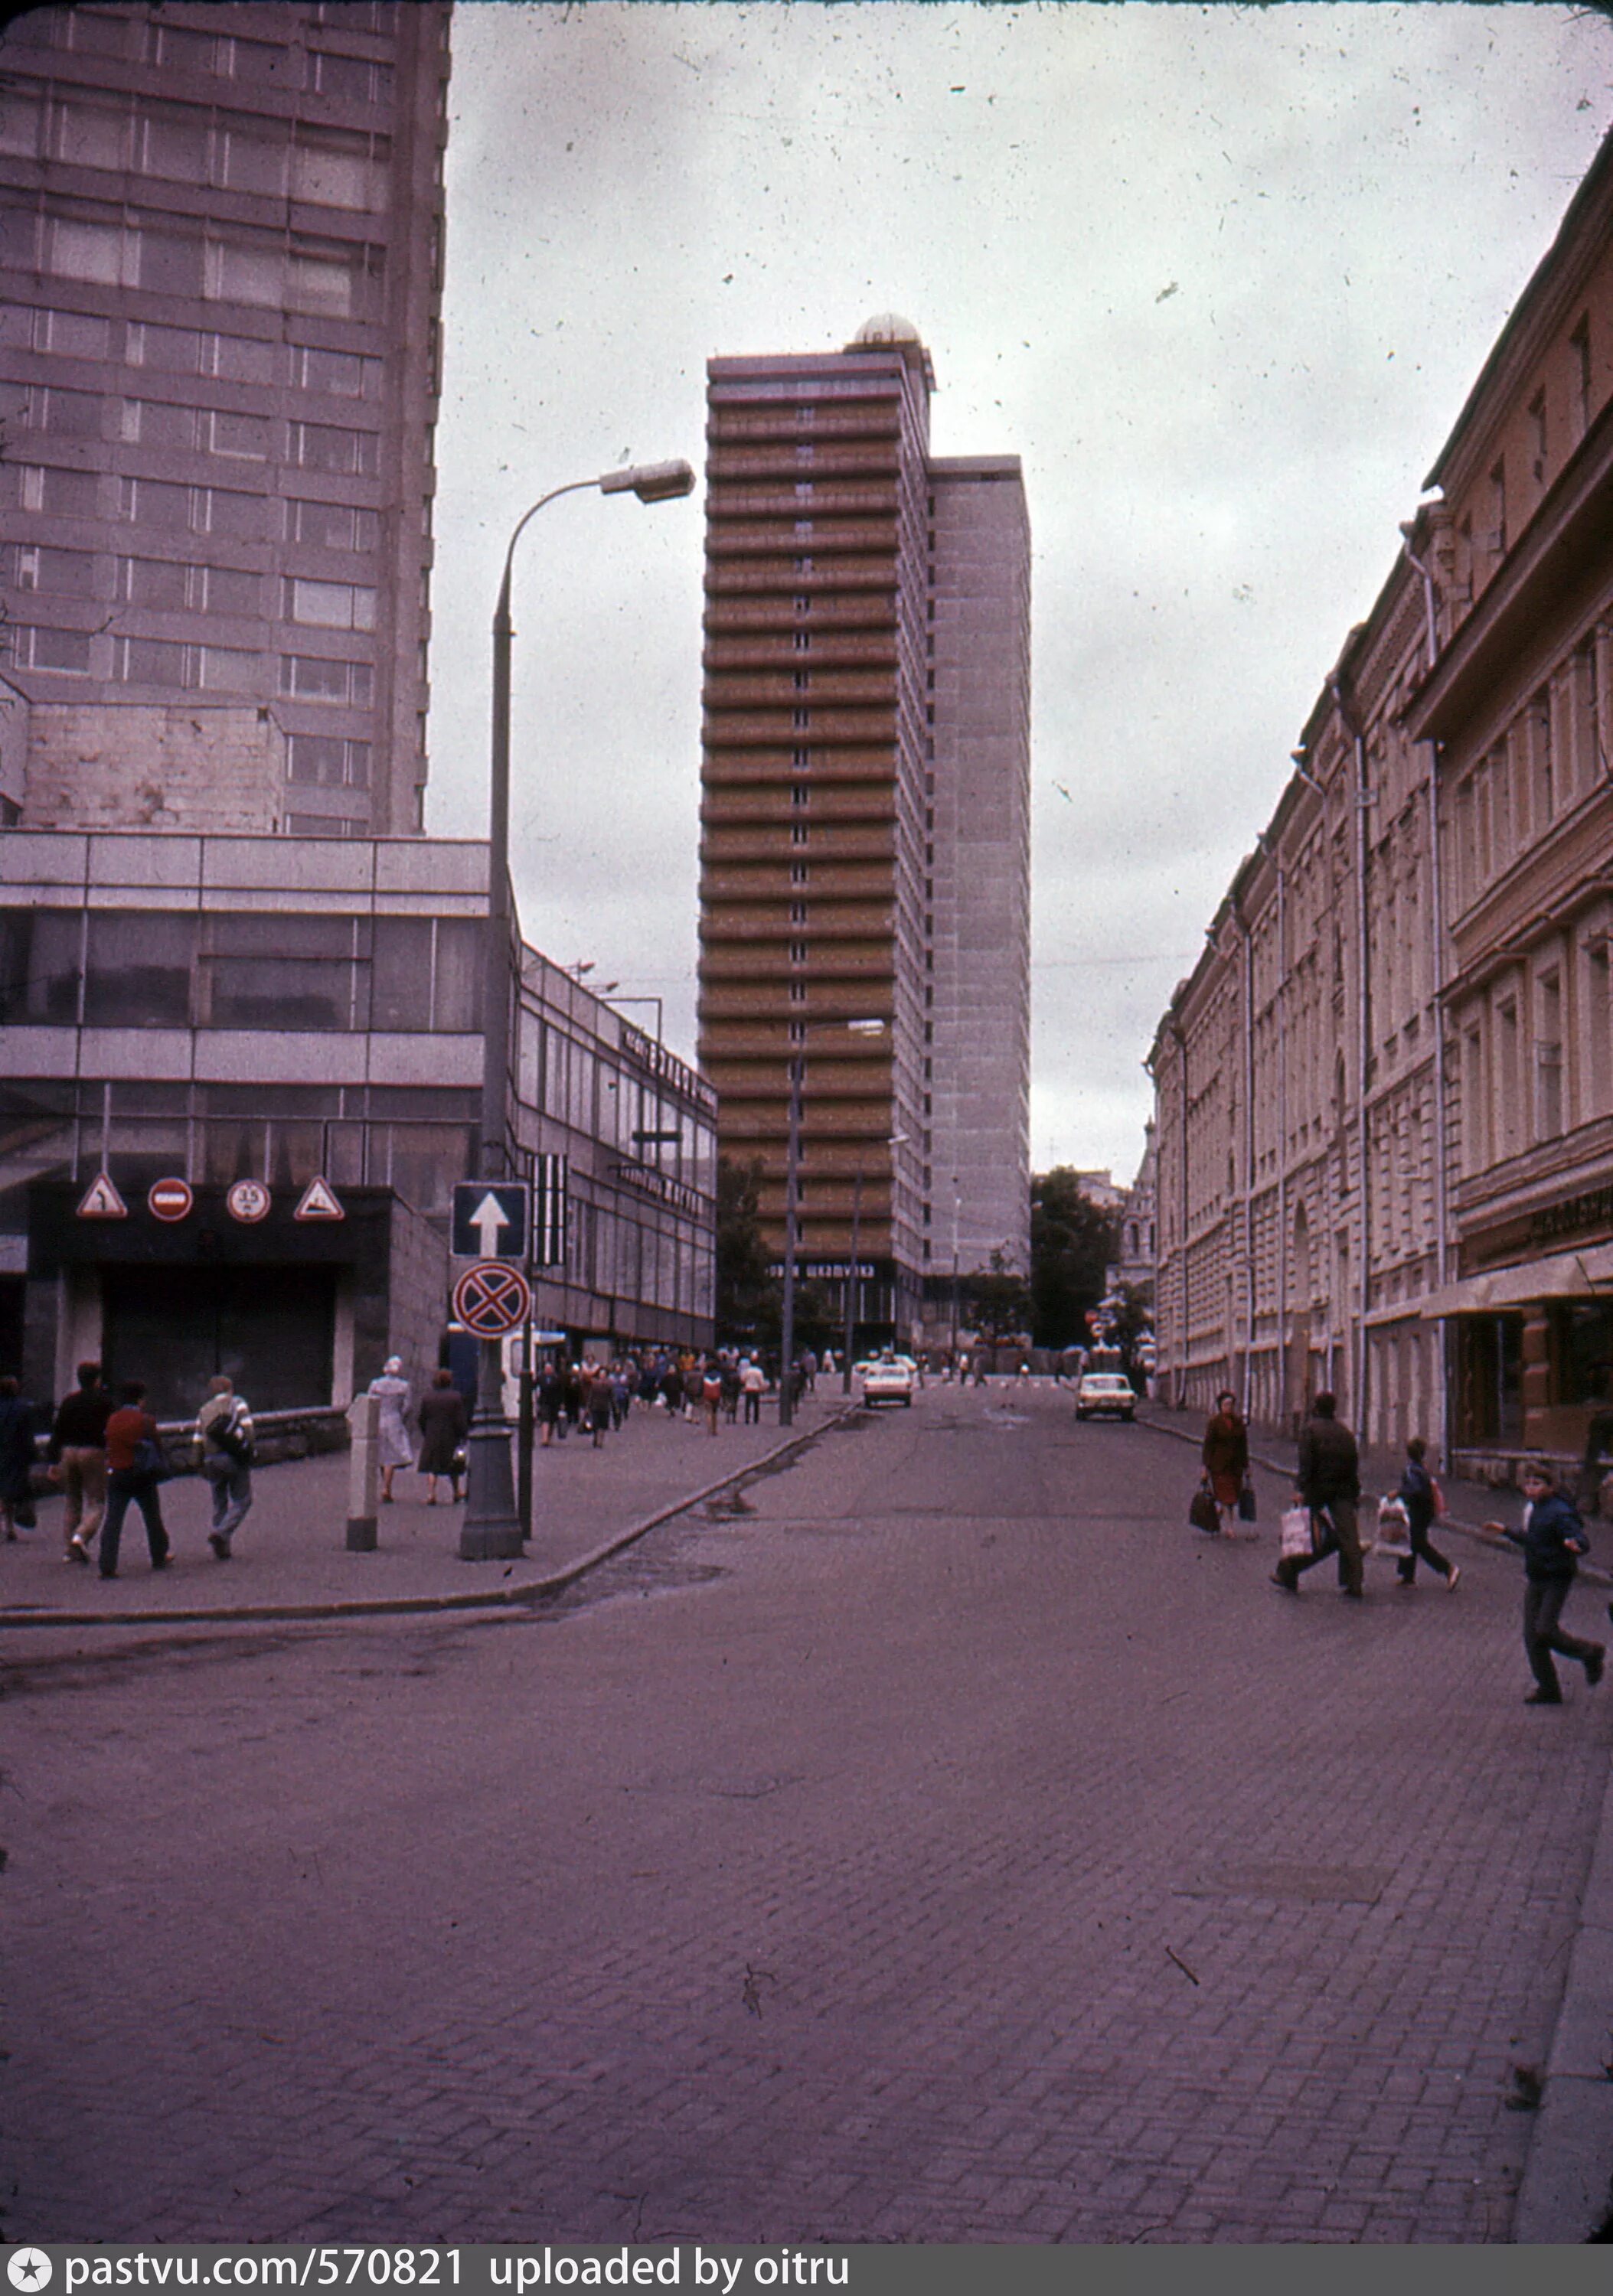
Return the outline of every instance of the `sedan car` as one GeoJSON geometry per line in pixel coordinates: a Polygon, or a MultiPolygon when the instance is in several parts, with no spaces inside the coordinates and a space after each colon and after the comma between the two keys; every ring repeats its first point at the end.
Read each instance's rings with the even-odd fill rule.
{"type": "Polygon", "coordinates": [[[1077,1386],[1074,1415],[1078,1421],[1096,1415],[1115,1415],[1128,1422],[1133,1421],[1136,1398],[1130,1381],[1122,1374],[1089,1373],[1082,1376],[1077,1386]]]}
{"type": "Polygon", "coordinates": [[[856,1367],[863,1404],[896,1403],[911,1406],[918,1367],[911,1357],[892,1355],[865,1362],[856,1367]]]}

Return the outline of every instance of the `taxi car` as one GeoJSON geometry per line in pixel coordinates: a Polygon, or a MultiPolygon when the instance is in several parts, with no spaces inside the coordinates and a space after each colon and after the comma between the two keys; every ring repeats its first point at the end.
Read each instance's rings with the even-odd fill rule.
{"type": "Polygon", "coordinates": [[[911,1357],[889,1353],[855,1366],[864,1405],[892,1403],[910,1406],[917,1378],[917,1365],[911,1357]]]}
{"type": "Polygon", "coordinates": [[[1130,1382],[1123,1374],[1089,1373],[1082,1374],[1077,1385],[1074,1414],[1079,1422],[1096,1415],[1115,1415],[1129,1423],[1134,1419],[1136,1396],[1130,1382]]]}

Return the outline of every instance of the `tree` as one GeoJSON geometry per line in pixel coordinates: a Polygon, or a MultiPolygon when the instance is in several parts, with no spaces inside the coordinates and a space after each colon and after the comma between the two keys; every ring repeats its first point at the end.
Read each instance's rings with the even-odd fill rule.
{"type": "Polygon", "coordinates": [[[745,1164],[720,1156],[717,1171],[715,1230],[715,1317],[718,1340],[724,1343],[760,1342],[770,1337],[776,1344],[780,1322],[781,1285],[769,1272],[769,1258],[760,1229],[759,1189],[763,1169],[760,1158],[745,1164]]]}
{"type": "Polygon", "coordinates": [[[1105,1294],[1107,1268],[1118,1258],[1119,1217],[1095,1205],[1082,1193],[1079,1176],[1073,1168],[1058,1167],[1033,1180],[1031,1221],[1031,1286],[1033,1333],[1037,1345],[1053,1349],[1088,1344],[1087,1312],[1098,1306],[1105,1294]]]}
{"type": "Polygon", "coordinates": [[[1023,1277],[1008,1267],[1000,1249],[992,1251],[988,1270],[972,1272],[960,1279],[959,1292],[967,1320],[981,1336],[994,1345],[1028,1332],[1031,1314],[1031,1293],[1023,1277]]]}

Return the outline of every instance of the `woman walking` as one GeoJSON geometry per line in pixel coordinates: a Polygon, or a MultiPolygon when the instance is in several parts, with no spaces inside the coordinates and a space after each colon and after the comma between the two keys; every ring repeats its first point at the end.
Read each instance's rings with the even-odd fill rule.
{"type": "Polygon", "coordinates": [[[387,1504],[394,1502],[393,1480],[397,1469],[411,1467],[414,1453],[406,1423],[410,1397],[409,1382],[402,1376],[402,1359],[394,1355],[386,1359],[383,1374],[373,1380],[367,1391],[380,1400],[377,1427],[377,1457],[382,1477],[381,1499],[387,1504]]]}
{"type": "Polygon", "coordinates": [[[1217,1522],[1214,1535],[1235,1536],[1239,1497],[1247,1475],[1249,1455],[1247,1425],[1237,1409],[1236,1398],[1230,1390],[1217,1395],[1215,1413],[1207,1423],[1201,1452],[1202,1463],[1215,1502],[1217,1522]]]}
{"type": "Polygon", "coordinates": [[[421,1440],[417,1467],[427,1478],[427,1505],[436,1505],[438,1478],[449,1478],[453,1503],[461,1498],[460,1473],[456,1456],[468,1432],[469,1420],[464,1398],[454,1386],[451,1371],[443,1367],[435,1374],[432,1389],[422,1398],[417,1414],[421,1440]]]}
{"type": "Polygon", "coordinates": [[[36,1525],[31,1480],[35,1456],[37,1413],[34,1405],[21,1396],[19,1379],[9,1374],[0,1378],[0,1519],[5,1542],[15,1541],[18,1529],[31,1529],[36,1525]]]}

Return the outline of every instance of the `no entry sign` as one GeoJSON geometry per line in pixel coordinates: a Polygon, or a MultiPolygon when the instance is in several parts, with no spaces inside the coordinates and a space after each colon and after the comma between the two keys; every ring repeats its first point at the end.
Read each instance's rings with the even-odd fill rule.
{"type": "Polygon", "coordinates": [[[187,1217],[193,1206],[193,1193],[188,1183],[182,1177],[173,1177],[157,1180],[149,1189],[147,1200],[148,1209],[155,1218],[167,1222],[177,1222],[187,1217]]]}
{"type": "Polygon", "coordinates": [[[531,1293],[525,1278],[518,1269],[498,1260],[480,1260],[459,1277],[453,1289],[452,1302],[456,1320],[474,1334],[484,1339],[496,1339],[523,1323],[531,1311],[531,1293]]]}

